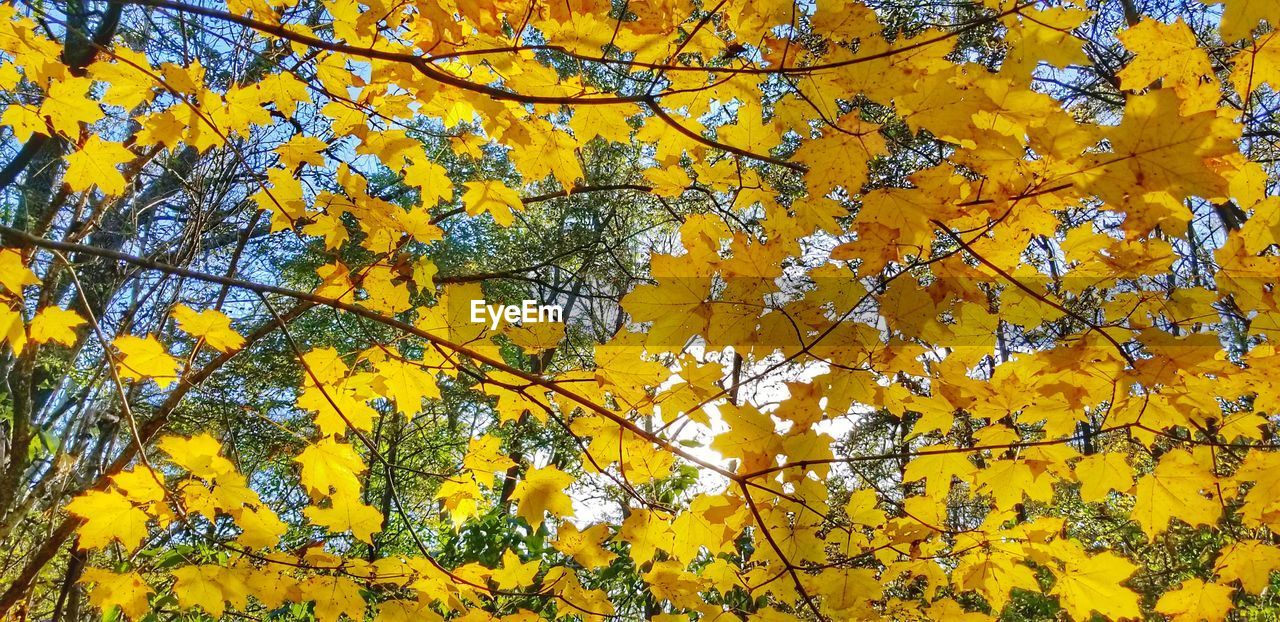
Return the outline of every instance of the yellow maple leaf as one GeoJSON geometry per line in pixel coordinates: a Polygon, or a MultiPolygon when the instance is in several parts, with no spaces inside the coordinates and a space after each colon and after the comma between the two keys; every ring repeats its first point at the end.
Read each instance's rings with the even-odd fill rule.
{"type": "Polygon", "coordinates": [[[311,99],[307,84],[300,80],[290,71],[265,76],[258,84],[264,101],[273,103],[277,110],[286,115],[293,115],[299,103],[311,103],[311,99]]]}
{"type": "Polygon", "coordinates": [[[1273,90],[1280,86],[1280,36],[1275,30],[1255,40],[1251,48],[1247,47],[1234,57],[1234,65],[1231,75],[1231,81],[1239,93],[1246,96],[1264,84],[1269,84],[1273,90]]]}
{"type": "Polygon", "coordinates": [[[0,285],[6,290],[21,297],[23,286],[39,284],[40,280],[23,262],[21,254],[15,249],[0,249],[0,285]]]}
{"type": "Polygon", "coordinates": [[[323,166],[325,162],[324,150],[328,148],[328,144],[319,138],[312,136],[299,135],[294,137],[288,142],[276,148],[276,152],[287,169],[292,170],[296,169],[303,164],[309,164],[315,166],[323,166]]]}
{"type": "Polygon", "coordinates": [[[473,478],[464,476],[445,480],[437,491],[436,498],[443,502],[444,509],[449,512],[450,519],[455,529],[472,517],[479,515],[480,511],[480,502],[484,500],[484,496],[479,486],[473,478]]]}
{"type": "Polygon", "coordinates": [[[1213,75],[1213,70],[1206,51],[1200,47],[1190,27],[1180,19],[1170,24],[1166,24],[1154,19],[1147,19],[1119,33],[1118,37],[1125,46],[1136,55],[1117,75],[1121,81],[1121,88],[1133,90],[1145,89],[1158,79],[1173,75],[1179,76],[1182,80],[1198,82],[1201,75],[1213,75]]]}
{"type": "Polygon", "coordinates": [[[77,338],[75,328],[86,323],[80,315],[73,311],[51,306],[41,310],[32,321],[29,327],[30,340],[35,343],[41,343],[52,341],[68,346],[73,345],[77,338]]]}
{"type": "Polygon", "coordinates": [[[243,337],[230,326],[230,318],[216,309],[208,309],[198,312],[185,305],[177,305],[173,311],[173,315],[183,330],[195,337],[203,340],[211,347],[222,352],[228,352],[240,348],[244,343],[243,337]]]}
{"type": "Polygon", "coordinates": [[[359,540],[372,544],[374,534],[382,530],[383,516],[377,509],[360,502],[357,497],[349,495],[336,495],[330,498],[330,504],[324,507],[312,505],[304,509],[304,515],[314,523],[335,532],[349,531],[359,540]]]}
{"type": "Polygon", "coordinates": [[[885,150],[885,141],[879,133],[879,126],[861,121],[861,112],[854,112],[840,118],[829,136],[806,142],[796,154],[796,159],[811,166],[811,173],[805,177],[812,192],[815,196],[824,196],[836,187],[843,187],[851,194],[859,192],[868,177],[868,161],[885,150]]]}
{"type": "Polygon", "coordinates": [[[487,435],[482,437],[472,439],[469,444],[468,450],[463,459],[464,468],[482,473],[491,474],[505,470],[516,465],[501,448],[501,439],[495,436],[487,435]]]}
{"type": "Polygon", "coordinates": [[[151,69],[151,64],[146,55],[122,45],[116,45],[109,59],[103,57],[88,68],[88,73],[95,81],[107,84],[108,88],[102,97],[103,103],[131,110],[152,99],[154,89],[157,85],[148,73],[151,69]]]}
{"type": "Polygon", "coordinates": [[[1185,581],[1177,590],[1164,593],[1156,603],[1155,610],[1160,613],[1171,616],[1171,622],[1221,622],[1227,619],[1228,614],[1234,607],[1232,596],[1233,588],[1227,586],[1210,583],[1195,578],[1185,581]]]}
{"type": "Polygon", "coordinates": [[[104,116],[99,104],[88,96],[93,80],[86,77],[67,77],[50,85],[47,91],[47,96],[40,109],[41,116],[48,118],[53,129],[69,137],[79,137],[81,124],[93,124],[104,116]]]}
{"type": "Polygon", "coordinates": [[[408,185],[419,188],[422,206],[427,207],[433,207],[442,200],[451,197],[453,193],[453,185],[443,166],[425,159],[425,156],[419,156],[404,170],[404,182],[408,185]]]}
{"type": "Polygon", "coordinates": [[[807,576],[802,579],[814,593],[824,596],[824,607],[833,612],[846,612],[841,618],[853,616],[854,612],[869,607],[869,601],[880,600],[885,592],[875,574],[874,570],[862,568],[829,569],[816,576],[807,576]]]}
{"type": "Polygon", "coordinates": [[[1270,0],[1202,0],[1207,4],[1211,3],[1224,5],[1220,27],[1220,32],[1224,41],[1233,42],[1250,36],[1253,30],[1257,28],[1260,22],[1265,19],[1274,27],[1280,19],[1280,12],[1276,12],[1276,4],[1270,0]]]}
{"type": "Polygon", "coordinates": [[[512,211],[523,211],[524,205],[518,194],[500,181],[494,180],[469,182],[463,185],[466,189],[462,198],[467,214],[473,216],[488,212],[499,226],[508,227],[513,221],[512,211]]]}
{"type": "Polygon", "coordinates": [[[557,529],[556,539],[551,544],[559,551],[574,558],[579,564],[588,569],[596,569],[608,565],[615,555],[601,546],[602,542],[610,536],[609,525],[604,523],[598,524],[584,530],[579,530],[576,525],[567,521],[557,529]]]}
{"type": "Polygon", "coordinates": [[[173,589],[180,607],[187,609],[197,606],[215,618],[221,617],[226,608],[226,603],[230,602],[234,607],[243,608],[247,602],[247,588],[237,575],[226,568],[214,565],[193,565],[177,568],[170,572],[175,578],[173,589]]]}
{"type": "Polygon", "coordinates": [[[15,355],[21,355],[27,340],[27,333],[25,329],[22,313],[6,304],[0,304],[0,336],[12,348],[15,355]]]}
{"type": "Polygon", "coordinates": [[[430,603],[423,599],[418,601],[400,600],[383,601],[378,606],[378,613],[374,622],[443,622],[443,618],[433,610],[429,608],[430,603]]]}
{"type": "Polygon", "coordinates": [[[338,622],[343,615],[352,620],[364,620],[366,603],[361,595],[359,585],[352,580],[339,576],[312,576],[299,584],[302,601],[314,601],[314,614],[317,622],[338,622]]]}
{"type": "Polygon", "coordinates": [[[1280,549],[1268,542],[1256,540],[1248,540],[1235,543],[1225,548],[1215,565],[1215,571],[1223,583],[1239,580],[1241,585],[1248,593],[1258,594],[1269,585],[1271,574],[1280,567],[1280,549]]]}
{"type": "Polygon", "coordinates": [[[1077,463],[1074,468],[1076,477],[1081,483],[1080,494],[1083,501],[1096,502],[1104,500],[1111,489],[1126,493],[1133,489],[1131,469],[1122,453],[1103,453],[1086,456],[1077,463]]]}
{"type": "Polygon", "coordinates": [[[878,526],[884,523],[885,513],[877,508],[877,498],[874,490],[864,488],[856,490],[852,493],[848,502],[845,507],[846,514],[851,522],[856,525],[871,526],[878,526]]]}
{"type": "Polygon", "coordinates": [[[64,180],[72,191],[79,192],[86,191],[95,186],[106,195],[121,195],[126,189],[126,179],[117,167],[133,158],[133,154],[121,144],[105,140],[94,134],[77,150],[66,157],[67,165],[64,180]]]}
{"type": "Polygon", "coordinates": [[[144,146],[162,145],[172,150],[182,139],[183,132],[186,128],[183,123],[173,111],[166,109],[146,116],[139,119],[143,127],[135,136],[136,144],[144,146]]]}
{"type": "Polygon", "coordinates": [[[434,374],[419,364],[398,358],[390,358],[375,365],[383,388],[382,393],[394,400],[398,411],[411,416],[422,410],[422,402],[426,399],[432,399],[440,397],[434,374]]]}
{"type": "Polygon", "coordinates": [[[29,140],[33,134],[49,135],[50,131],[44,119],[34,110],[16,102],[8,105],[0,117],[0,125],[9,126],[15,139],[25,142],[29,140]]]}
{"type": "Polygon", "coordinates": [[[130,499],[117,491],[105,491],[91,490],[77,497],[67,504],[66,511],[84,521],[78,531],[80,549],[96,549],[105,547],[113,541],[119,541],[126,550],[134,550],[148,535],[147,525],[149,518],[142,510],[138,509],[130,499]]]}
{"type": "Polygon", "coordinates": [[[281,537],[288,531],[288,525],[281,521],[276,513],[264,506],[242,506],[235,509],[229,510],[241,532],[236,541],[251,549],[271,548],[277,546],[281,537]]]}
{"type": "Polygon", "coordinates": [[[113,607],[119,607],[121,612],[130,619],[137,620],[150,613],[151,608],[148,597],[155,592],[137,572],[128,572],[118,573],[99,568],[90,567],[85,569],[78,582],[93,585],[88,592],[89,601],[102,610],[104,614],[109,613],[113,607]]]}
{"type": "Polygon", "coordinates": [[[574,512],[571,499],[565,492],[574,481],[572,476],[553,466],[531,468],[514,488],[511,498],[518,502],[517,514],[526,520],[529,525],[535,527],[542,525],[545,513],[549,511],[554,515],[561,517],[572,516],[574,512]]]}
{"type": "Polygon", "coordinates": [[[959,589],[966,590],[971,589],[979,592],[991,605],[994,610],[1001,610],[1008,601],[1012,589],[1034,590],[1037,586],[1035,576],[1031,569],[1021,562],[1020,558],[1011,551],[985,551],[979,550],[965,556],[951,576],[959,589]]]}
{"type": "Polygon", "coordinates": [[[491,576],[499,589],[510,590],[520,586],[532,584],[540,566],[540,560],[535,558],[527,562],[522,561],[514,551],[508,549],[503,552],[501,568],[493,572],[491,576]]]}
{"type": "Polygon", "coordinates": [[[1060,600],[1064,609],[1075,619],[1088,619],[1092,613],[1096,612],[1113,619],[1131,618],[1135,619],[1141,616],[1137,594],[1120,584],[1133,575],[1137,568],[1128,560],[1109,552],[1104,552],[1089,556],[1073,549],[1073,553],[1065,557],[1052,591],[1060,600]]]}
{"type": "Polygon", "coordinates": [[[509,338],[515,344],[532,354],[541,353],[556,347],[565,337],[565,325],[561,322],[537,322],[520,325],[506,324],[501,325],[501,332],[509,338]]]}
{"type": "Polygon", "coordinates": [[[149,512],[158,515],[169,511],[164,504],[166,497],[163,475],[156,472],[144,466],[137,466],[132,469],[112,475],[110,479],[113,485],[134,503],[140,505],[149,512]]]}
{"type": "Polygon", "coordinates": [[[316,500],[331,495],[342,497],[358,498],[361,487],[358,475],[364,472],[367,468],[363,460],[356,452],[351,444],[339,442],[332,437],[326,437],[308,446],[293,460],[300,465],[302,485],[316,500]]]}
{"type": "Polygon", "coordinates": [[[1210,495],[1216,494],[1215,478],[1212,472],[1190,452],[1178,450],[1165,454],[1153,472],[1139,479],[1136,487],[1135,502],[1131,516],[1150,538],[1167,529],[1170,520],[1175,518],[1193,526],[1215,523],[1223,510],[1222,504],[1210,495]]]}
{"type": "Polygon", "coordinates": [[[137,380],[152,378],[160,388],[166,388],[176,380],[178,365],[154,336],[149,335],[144,338],[131,335],[125,335],[116,338],[111,344],[124,356],[118,363],[119,372],[122,378],[137,380]]]}

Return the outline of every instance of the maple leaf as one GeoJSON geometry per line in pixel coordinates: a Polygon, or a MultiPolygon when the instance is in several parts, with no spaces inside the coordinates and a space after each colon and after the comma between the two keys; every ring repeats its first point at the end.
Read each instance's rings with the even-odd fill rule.
{"type": "Polygon", "coordinates": [[[1184,582],[1177,590],[1168,592],[1161,596],[1155,606],[1157,612],[1170,616],[1173,622],[1221,622],[1227,619],[1228,612],[1234,608],[1232,597],[1233,588],[1206,582],[1198,579],[1191,579],[1184,582]]]}
{"type": "Polygon", "coordinates": [[[366,465],[350,444],[339,442],[332,437],[326,437],[309,445],[294,459],[301,467],[301,482],[305,489],[315,498],[322,498],[331,494],[339,497],[358,498],[361,486],[358,476],[366,470],[366,465]]]}
{"type": "Polygon", "coordinates": [[[408,185],[419,188],[422,204],[432,206],[447,198],[451,197],[453,193],[453,184],[445,169],[437,163],[423,159],[415,159],[404,171],[404,182],[408,185]]]}
{"type": "Polygon", "coordinates": [[[378,614],[375,620],[379,622],[443,622],[443,618],[433,610],[429,608],[429,603],[417,601],[394,600],[381,602],[378,607],[378,614]]]}
{"type": "Polygon", "coordinates": [[[215,618],[222,616],[228,601],[236,608],[243,608],[247,602],[247,587],[225,568],[214,565],[194,565],[177,568],[171,571],[175,579],[173,590],[180,606],[185,609],[199,607],[215,618]]]}
{"type": "Polygon", "coordinates": [[[227,352],[238,349],[245,343],[243,337],[230,327],[230,319],[223,313],[215,309],[209,309],[198,312],[185,305],[177,305],[172,314],[184,331],[196,338],[201,339],[211,347],[222,352],[227,352]]]}
{"type": "Polygon", "coordinates": [[[241,532],[236,541],[251,549],[271,548],[278,545],[281,537],[287,532],[289,526],[281,520],[276,514],[266,507],[258,507],[243,506],[229,510],[241,532]]]}
{"type": "Polygon", "coordinates": [[[813,16],[811,23],[814,31],[833,38],[846,41],[858,39],[878,33],[881,28],[874,12],[864,5],[852,5],[834,0],[823,0],[817,4],[817,10],[813,16]]]}
{"type": "Polygon", "coordinates": [[[328,436],[343,434],[351,427],[366,432],[372,429],[377,412],[369,407],[358,387],[346,383],[338,385],[308,386],[302,391],[296,402],[299,408],[316,412],[315,423],[321,434],[328,436]]]}
{"type": "Polygon", "coordinates": [[[1225,41],[1232,42],[1249,37],[1263,19],[1268,20],[1273,26],[1280,17],[1274,10],[1274,4],[1265,0],[1203,0],[1207,3],[1225,5],[1221,19],[1220,32],[1225,41]]]}
{"type": "Polygon", "coordinates": [[[435,498],[442,500],[444,509],[448,510],[450,519],[455,529],[459,527],[470,518],[480,514],[480,502],[484,500],[484,495],[475,480],[469,477],[450,479],[442,483],[435,498]]]}
{"type": "Polygon", "coordinates": [[[537,322],[518,326],[507,324],[502,324],[501,331],[516,345],[533,354],[545,352],[556,347],[565,337],[565,325],[561,322],[537,322]]]}
{"type": "Polygon", "coordinates": [[[512,211],[523,211],[524,205],[518,194],[500,181],[494,180],[476,182],[468,182],[464,184],[465,191],[461,199],[469,216],[475,216],[486,212],[490,214],[498,225],[504,227],[509,226],[513,221],[512,211]]]}
{"type": "Polygon", "coordinates": [[[528,469],[521,481],[516,484],[511,496],[518,503],[517,515],[525,519],[528,524],[536,528],[543,524],[545,512],[561,517],[572,516],[574,512],[571,499],[565,492],[575,478],[553,466],[528,469]]]}
{"type": "Polygon", "coordinates": [[[144,117],[141,121],[144,127],[136,136],[137,144],[145,146],[162,145],[171,149],[177,146],[182,138],[182,131],[186,128],[172,110],[164,110],[144,117]]]}
{"type": "Polygon", "coordinates": [[[119,607],[121,613],[133,620],[139,620],[151,611],[149,596],[156,593],[137,572],[118,573],[99,568],[86,567],[77,582],[93,585],[92,589],[88,591],[89,602],[105,611],[109,611],[114,607],[119,607]]]}
{"type": "Polygon", "coordinates": [[[1000,552],[989,554],[984,552],[966,556],[953,574],[957,586],[963,589],[973,589],[979,591],[991,604],[994,610],[1002,610],[1010,597],[1010,591],[1016,588],[1030,590],[1038,588],[1033,571],[1010,552],[1000,552]]]}
{"type": "Polygon", "coordinates": [[[118,195],[124,193],[126,186],[126,179],[117,167],[133,158],[133,154],[121,144],[104,140],[94,134],[80,148],[66,157],[68,166],[63,178],[72,191],[83,192],[95,186],[106,195],[118,195]]]}
{"type": "Polygon", "coordinates": [[[1257,39],[1250,48],[1244,49],[1234,57],[1234,65],[1231,75],[1231,82],[1242,95],[1247,95],[1264,84],[1268,84],[1274,89],[1280,86],[1280,36],[1274,31],[1257,39]]]}
{"type": "Polygon", "coordinates": [[[771,416],[760,412],[755,407],[745,406],[731,406],[721,411],[722,415],[729,428],[728,432],[716,436],[710,447],[728,457],[744,457],[760,454],[779,454],[778,439],[771,416]]]}
{"type": "Polygon", "coordinates": [[[594,569],[608,565],[615,555],[602,547],[602,542],[610,536],[609,526],[603,523],[592,526],[584,530],[579,530],[577,526],[570,522],[564,522],[557,530],[556,539],[551,543],[556,549],[570,556],[585,568],[594,569]]]}
{"type": "Polygon", "coordinates": [[[373,534],[382,531],[383,515],[376,508],[359,502],[357,498],[350,495],[341,494],[331,497],[330,503],[327,507],[309,506],[304,511],[304,515],[314,523],[335,532],[350,531],[357,539],[369,544],[373,544],[373,534]]]}
{"type": "Polygon", "coordinates": [[[97,82],[106,83],[108,87],[102,98],[103,103],[120,107],[126,110],[132,110],[152,99],[155,85],[147,73],[153,67],[145,54],[118,44],[112,52],[113,62],[108,62],[105,58],[91,65],[87,71],[97,82]]]}
{"type": "Polygon", "coordinates": [[[1096,502],[1104,500],[1110,490],[1129,492],[1132,488],[1131,470],[1122,453],[1105,453],[1086,456],[1075,465],[1075,475],[1081,484],[1080,493],[1083,500],[1087,502],[1096,502]]]}
{"type": "Polygon", "coordinates": [[[298,135],[276,149],[284,166],[291,170],[296,169],[305,164],[309,164],[313,166],[322,166],[326,163],[323,151],[328,148],[328,144],[316,137],[302,135],[298,135]]]}
{"type": "Polygon", "coordinates": [[[1208,158],[1221,156],[1236,150],[1231,141],[1232,125],[1211,110],[1184,116],[1179,112],[1180,99],[1171,90],[1157,90],[1143,96],[1130,98],[1125,108],[1124,122],[1111,135],[1112,151],[1095,157],[1096,164],[1074,177],[1113,206],[1130,207],[1126,227],[1142,234],[1162,221],[1171,219],[1184,228],[1187,217],[1180,202],[1189,196],[1223,196],[1226,186],[1221,175],[1206,164],[1208,158]],[[1153,194],[1147,189],[1160,189],[1153,194]]]}
{"type": "Polygon", "coordinates": [[[470,441],[468,450],[463,459],[463,468],[490,474],[503,471],[515,466],[515,462],[501,449],[501,439],[494,436],[484,436],[479,438],[475,438],[470,441]]]}
{"type": "Polygon", "coordinates": [[[862,120],[859,111],[840,117],[828,136],[817,140],[807,141],[796,154],[796,159],[809,165],[814,172],[806,177],[812,193],[816,195],[824,195],[837,187],[843,187],[850,193],[858,193],[868,177],[868,161],[884,150],[885,143],[879,132],[880,127],[862,120]]]}
{"type": "Polygon", "coordinates": [[[83,77],[69,77],[52,83],[47,90],[47,96],[40,109],[41,116],[48,118],[53,129],[69,137],[79,137],[81,124],[91,124],[101,119],[104,115],[99,105],[88,96],[93,80],[83,77]]]}
{"type": "Polygon", "coordinates": [[[314,601],[314,613],[318,622],[338,622],[344,614],[349,620],[360,620],[364,618],[366,604],[357,584],[349,579],[339,576],[311,576],[299,585],[303,601],[314,601]]]}
{"type": "Polygon", "coordinates": [[[1135,495],[1135,504],[1131,515],[1151,538],[1166,529],[1170,520],[1176,518],[1191,525],[1214,524],[1224,509],[1219,501],[1209,496],[1216,489],[1214,475],[1188,451],[1173,451],[1164,455],[1154,471],[1138,480],[1135,495]]]}
{"type": "Polygon", "coordinates": [[[1226,548],[1216,564],[1215,571],[1222,582],[1239,581],[1244,590],[1250,593],[1259,593],[1270,584],[1270,577],[1275,570],[1280,569],[1280,550],[1266,542],[1254,540],[1248,540],[1235,543],[1226,548]]]}
{"type": "Polygon", "coordinates": [[[307,84],[300,80],[293,73],[280,73],[265,76],[257,85],[262,95],[264,102],[271,102],[282,113],[286,115],[293,115],[297,108],[297,103],[311,103],[311,99],[307,84]]]}
{"type": "Polygon", "coordinates": [[[166,497],[163,475],[157,473],[151,469],[144,466],[138,466],[111,476],[111,483],[134,503],[148,504],[153,508],[164,502],[166,497]]]}
{"type": "Polygon", "coordinates": [[[211,480],[234,473],[236,469],[230,461],[220,455],[222,448],[221,443],[207,432],[190,437],[172,435],[161,438],[156,446],[170,456],[170,461],[197,476],[211,480]]]}
{"type": "Polygon", "coordinates": [[[160,388],[166,388],[177,379],[178,365],[154,336],[140,337],[132,335],[125,335],[116,338],[111,344],[124,356],[118,363],[119,372],[122,378],[137,380],[152,378],[160,388]]]}
{"type": "Polygon", "coordinates": [[[1064,608],[1076,619],[1087,619],[1094,611],[1113,619],[1137,618],[1141,616],[1137,594],[1120,585],[1135,573],[1136,568],[1131,562],[1110,552],[1103,552],[1088,557],[1082,551],[1066,555],[1051,593],[1058,596],[1064,608]]]}
{"type": "Polygon", "coordinates": [[[96,549],[105,547],[113,541],[119,541],[126,550],[133,550],[147,537],[149,517],[141,510],[137,508],[129,498],[117,491],[101,491],[93,490],[80,495],[66,505],[66,511],[82,520],[84,524],[78,529],[80,549],[96,549]]]}
{"type": "Polygon", "coordinates": [[[806,577],[806,582],[816,594],[825,596],[824,608],[836,612],[850,612],[868,606],[869,602],[881,599],[884,591],[873,570],[861,568],[847,568],[826,571],[813,578],[806,577]]]}
{"type": "Polygon", "coordinates": [[[537,559],[527,562],[522,561],[518,555],[508,548],[502,555],[502,567],[492,574],[492,578],[499,589],[510,590],[519,586],[532,584],[540,568],[540,563],[537,559]]]}
{"type": "Polygon", "coordinates": [[[386,395],[394,399],[398,410],[408,415],[413,415],[421,410],[423,400],[438,398],[440,394],[434,374],[415,363],[398,358],[389,358],[376,365],[386,395]]]}
{"type": "Polygon", "coordinates": [[[1212,75],[1213,70],[1205,50],[1201,48],[1189,26],[1180,19],[1169,25],[1152,19],[1146,19],[1119,34],[1118,37],[1125,46],[1137,55],[1117,74],[1121,82],[1121,88],[1142,91],[1158,79],[1173,75],[1179,76],[1182,80],[1199,82],[1201,75],[1212,75]]]}
{"type": "Polygon", "coordinates": [[[41,280],[26,267],[19,252],[14,249],[0,249],[0,285],[13,294],[21,296],[23,286],[39,284],[41,280]]]}
{"type": "Polygon", "coordinates": [[[877,526],[883,524],[885,517],[884,512],[876,508],[877,501],[875,491],[868,489],[860,489],[853,492],[845,507],[845,512],[852,524],[867,526],[877,526]]]}
{"type": "Polygon", "coordinates": [[[15,102],[9,105],[0,116],[0,124],[10,127],[15,139],[26,142],[35,134],[47,135],[51,133],[45,120],[36,111],[15,102]]]}
{"type": "Polygon", "coordinates": [[[14,355],[21,355],[27,340],[27,333],[24,327],[24,320],[22,314],[6,304],[0,304],[0,334],[13,350],[14,355]]]}
{"type": "Polygon", "coordinates": [[[87,322],[76,312],[55,307],[47,307],[38,313],[29,326],[29,336],[31,341],[35,343],[42,343],[51,341],[68,346],[73,346],[77,339],[75,328],[87,322]]]}
{"type": "Polygon", "coordinates": [[[907,482],[926,479],[925,492],[928,497],[942,498],[951,487],[953,478],[958,478],[963,481],[969,480],[977,470],[964,452],[946,452],[917,456],[907,466],[903,479],[907,482]]]}

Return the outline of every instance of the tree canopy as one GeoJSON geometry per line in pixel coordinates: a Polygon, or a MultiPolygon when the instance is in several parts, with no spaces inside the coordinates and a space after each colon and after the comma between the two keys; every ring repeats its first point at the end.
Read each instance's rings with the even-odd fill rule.
{"type": "Polygon", "coordinates": [[[425,621],[1214,620],[1280,619],[1280,456],[1274,403],[1280,332],[1280,121],[1280,4],[1258,0],[69,0],[0,5],[0,558],[0,619],[425,621]]]}

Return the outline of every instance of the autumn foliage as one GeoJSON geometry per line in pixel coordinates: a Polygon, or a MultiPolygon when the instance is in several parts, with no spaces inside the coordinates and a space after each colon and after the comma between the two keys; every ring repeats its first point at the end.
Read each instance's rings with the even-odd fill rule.
{"type": "Polygon", "coordinates": [[[0,375],[0,619],[498,620],[1180,620],[1273,619],[1280,614],[1280,466],[1273,406],[1280,366],[1280,200],[1275,192],[1280,151],[1280,4],[1261,0],[1103,1],[701,0],[90,0],[0,3],[0,375]],[[475,321],[472,303],[556,305],[561,322],[475,321]]]}

